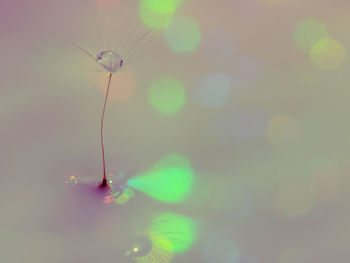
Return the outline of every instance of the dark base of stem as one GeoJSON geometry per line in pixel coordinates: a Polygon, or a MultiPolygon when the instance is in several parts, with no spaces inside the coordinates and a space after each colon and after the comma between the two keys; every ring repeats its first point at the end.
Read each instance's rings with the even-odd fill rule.
{"type": "Polygon", "coordinates": [[[103,180],[99,186],[100,189],[104,189],[109,187],[109,185],[106,179],[103,179],[103,180]]]}

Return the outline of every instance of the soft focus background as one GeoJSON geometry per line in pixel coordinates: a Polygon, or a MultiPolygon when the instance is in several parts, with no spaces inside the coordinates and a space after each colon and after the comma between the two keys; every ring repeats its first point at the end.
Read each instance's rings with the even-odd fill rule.
{"type": "Polygon", "coordinates": [[[8,263],[134,262],[125,255],[133,240],[146,228],[154,215],[170,212],[196,221],[195,238],[189,249],[174,256],[171,262],[236,263],[307,263],[345,262],[349,261],[350,225],[349,193],[350,99],[349,94],[350,2],[337,0],[74,0],[47,1],[43,0],[0,0],[0,173],[0,261],[8,263]],[[191,165],[195,179],[188,195],[179,202],[165,203],[136,190],[133,198],[123,205],[104,206],[93,201],[85,201],[85,191],[76,191],[65,183],[70,174],[99,181],[102,175],[99,135],[99,121],[108,77],[96,63],[73,45],[72,41],[95,53],[112,48],[123,56],[137,51],[134,61],[113,76],[110,98],[105,117],[105,146],[109,172],[114,171],[130,177],[142,173],[167,155],[175,153],[185,157],[191,165]],[[151,26],[153,31],[139,43],[134,43],[151,26]]]}

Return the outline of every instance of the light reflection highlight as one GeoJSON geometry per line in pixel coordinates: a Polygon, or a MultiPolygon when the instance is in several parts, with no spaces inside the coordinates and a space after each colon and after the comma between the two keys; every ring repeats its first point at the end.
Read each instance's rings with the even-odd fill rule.
{"type": "Polygon", "coordinates": [[[343,45],[339,42],[333,39],[329,38],[324,38],[319,41],[315,43],[312,47],[310,54],[310,58],[312,63],[318,68],[324,70],[334,70],[342,66],[345,62],[347,58],[347,52],[343,45]]]}
{"type": "Polygon", "coordinates": [[[299,122],[295,119],[287,115],[280,114],[271,118],[269,121],[267,129],[267,137],[270,143],[275,144],[280,144],[294,142],[298,140],[301,136],[301,128],[299,122]]]}
{"type": "Polygon", "coordinates": [[[141,0],[139,7],[139,14],[141,19],[146,26],[150,28],[155,28],[164,29],[169,25],[173,18],[178,7],[179,7],[183,0],[141,0]]]}
{"type": "Polygon", "coordinates": [[[176,53],[188,53],[192,52],[196,50],[199,44],[201,39],[201,35],[199,27],[197,23],[192,19],[188,17],[182,16],[178,16],[173,19],[170,25],[166,28],[165,33],[165,38],[170,48],[176,53]]]}
{"type": "Polygon", "coordinates": [[[228,101],[232,93],[233,89],[233,82],[230,76],[223,73],[211,73],[211,74],[201,79],[199,84],[195,90],[194,95],[199,104],[204,107],[208,107],[212,108],[221,106],[228,101]]]}
{"type": "Polygon", "coordinates": [[[296,219],[301,218],[307,215],[312,209],[314,205],[314,198],[310,189],[308,182],[289,182],[291,183],[286,183],[280,186],[275,195],[274,205],[277,211],[280,215],[290,219],[296,219]]]}
{"type": "Polygon", "coordinates": [[[302,51],[307,54],[310,52],[314,44],[323,39],[328,37],[328,32],[326,27],[324,23],[313,18],[309,18],[299,22],[296,26],[294,32],[294,41],[297,47],[302,51]]]}
{"type": "Polygon", "coordinates": [[[180,81],[170,76],[161,76],[152,82],[150,86],[148,95],[148,99],[151,105],[159,114],[164,115],[170,115],[179,112],[184,105],[186,101],[186,92],[184,88],[184,84],[180,81]]]}
{"type": "Polygon", "coordinates": [[[192,188],[194,176],[191,166],[187,158],[177,154],[170,154],[154,165],[148,172],[129,179],[127,185],[142,192],[159,201],[169,203],[177,203],[183,201],[189,194],[192,188]]]}

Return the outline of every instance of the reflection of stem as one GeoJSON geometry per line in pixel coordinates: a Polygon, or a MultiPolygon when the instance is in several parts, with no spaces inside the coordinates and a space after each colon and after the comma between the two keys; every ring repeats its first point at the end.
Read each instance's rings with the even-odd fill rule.
{"type": "Polygon", "coordinates": [[[102,113],[101,126],[101,143],[102,149],[103,167],[103,181],[101,182],[101,186],[103,187],[108,185],[106,176],[105,159],[104,149],[103,136],[103,131],[104,115],[107,101],[109,92],[111,79],[112,75],[112,73],[110,73],[109,76],[108,85],[105,98],[104,105],[102,113]]]}

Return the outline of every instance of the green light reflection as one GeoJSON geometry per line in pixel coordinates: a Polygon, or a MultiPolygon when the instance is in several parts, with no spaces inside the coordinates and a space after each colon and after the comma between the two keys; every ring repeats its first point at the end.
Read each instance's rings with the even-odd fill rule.
{"type": "Polygon", "coordinates": [[[189,161],[183,156],[175,154],[170,154],[161,160],[147,172],[136,177],[132,178],[127,181],[127,185],[140,191],[162,202],[173,203],[177,203],[182,201],[187,197],[191,190],[194,177],[189,161]]]}
{"type": "Polygon", "coordinates": [[[176,214],[170,213],[166,213],[158,216],[153,220],[152,225],[149,231],[149,235],[153,243],[157,244],[158,240],[162,240],[162,242],[167,239],[167,249],[168,249],[175,253],[180,253],[184,252],[190,248],[193,244],[195,240],[196,232],[196,226],[195,222],[191,219],[176,214]]]}

